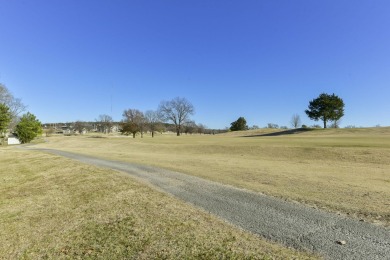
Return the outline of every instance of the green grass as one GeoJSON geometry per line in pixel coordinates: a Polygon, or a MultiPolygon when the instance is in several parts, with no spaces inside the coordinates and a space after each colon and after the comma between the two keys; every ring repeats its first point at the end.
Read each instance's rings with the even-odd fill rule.
{"type": "Polygon", "coordinates": [[[274,136],[263,136],[277,131],[264,129],[254,131],[237,132],[212,136],[188,136],[160,135],[153,139],[147,136],[135,139],[126,137],[91,138],[87,136],[63,137],[48,138],[49,142],[37,146],[61,149],[105,158],[158,166],[234,186],[260,192],[288,200],[300,202],[311,206],[365,220],[381,225],[390,226],[390,207],[388,198],[390,198],[390,128],[368,128],[366,129],[318,129],[274,136]]]}
{"type": "MultiPolygon", "coordinates": [[[[256,236],[241,230],[203,211],[136,181],[126,174],[94,167],[56,156],[40,152],[26,151],[1,147],[0,155],[0,259],[312,259],[314,256],[286,248],[263,240],[256,236]]],[[[91,138],[85,140],[100,140],[91,138]]]]}

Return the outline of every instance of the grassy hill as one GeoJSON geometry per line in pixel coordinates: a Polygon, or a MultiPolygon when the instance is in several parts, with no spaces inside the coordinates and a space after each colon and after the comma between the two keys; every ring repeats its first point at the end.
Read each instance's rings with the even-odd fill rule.
{"type": "Polygon", "coordinates": [[[390,128],[366,128],[364,129],[318,129],[286,133],[280,130],[263,129],[250,131],[228,133],[219,135],[192,135],[178,137],[171,135],[161,135],[154,138],[147,137],[134,139],[126,137],[93,138],[89,136],[57,137],[48,138],[48,142],[39,146],[60,149],[112,159],[157,166],[197,176],[230,185],[255,191],[321,208],[328,211],[335,212],[386,226],[390,226],[390,210],[388,199],[390,195],[390,128]]]}

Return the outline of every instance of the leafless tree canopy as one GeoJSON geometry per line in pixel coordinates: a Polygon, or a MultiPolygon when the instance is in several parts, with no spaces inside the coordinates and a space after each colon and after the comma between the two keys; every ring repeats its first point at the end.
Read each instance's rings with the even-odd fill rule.
{"type": "Polygon", "coordinates": [[[196,132],[197,132],[197,127],[198,129],[197,123],[196,125],[195,121],[190,120],[185,122],[184,123],[184,133],[187,134],[192,134],[196,132]]]}
{"type": "Polygon", "coordinates": [[[198,133],[200,134],[204,134],[207,127],[206,125],[199,123],[197,126],[198,133]]]}
{"type": "Polygon", "coordinates": [[[1,103],[7,106],[10,110],[12,118],[11,125],[10,123],[10,128],[13,128],[16,124],[20,113],[26,110],[26,106],[21,102],[21,99],[15,98],[7,88],[6,86],[0,83],[0,103],[1,103]]]}
{"type": "Polygon", "coordinates": [[[332,128],[340,128],[341,120],[342,119],[337,119],[339,120],[334,120],[331,125],[332,128]]]}
{"type": "Polygon", "coordinates": [[[103,115],[99,115],[98,119],[95,120],[100,124],[98,124],[99,130],[100,131],[104,133],[109,133],[111,132],[111,128],[113,124],[113,120],[111,116],[104,114],[103,115]]]}
{"type": "Polygon", "coordinates": [[[124,120],[128,122],[134,122],[136,123],[140,121],[144,116],[142,112],[137,109],[128,109],[123,112],[123,114],[124,120]]]}
{"type": "Polygon", "coordinates": [[[150,132],[151,130],[152,137],[154,137],[155,132],[158,131],[158,130],[160,123],[161,120],[158,112],[157,111],[149,110],[145,112],[145,118],[147,122],[150,132]]]}
{"type": "Polygon", "coordinates": [[[177,136],[180,136],[181,132],[181,128],[184,122],[189,121],[190,114],[191,115],[193,115],[195,111],[193,106],[189,101],[184,98],[182,98],[178,97],[170,101],[162,101],[160,104],[159,109],[159,113],[164,121],[169,121],[173,123],[175,125],[177,136]]]}
{"type": "Polygon", "coordinates": [[[295,128],[299,128],[301,125],[301,120],[299,115],[298,114],[294,114],[292,117],[290,122],[292,127],[295,128]]]}
{"type": "Polygon", "coordinates": [[[74,124],[74,130],[78,132],[79,134],[83,134],[83,131],[86,130],[86,123],[82,121],[76,121],[74,124]]]}

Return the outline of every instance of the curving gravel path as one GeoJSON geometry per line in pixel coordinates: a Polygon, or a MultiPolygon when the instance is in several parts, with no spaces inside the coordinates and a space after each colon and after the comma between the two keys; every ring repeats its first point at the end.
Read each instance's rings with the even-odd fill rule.
{"type": "Polygon", "coordinates": [[[304,249],[318,253],[326,259],[390,259],[390,230],[367,223],[328,213],[298,204],[286,202],[282,200],[195,177],[158,168],[117,161],[112,161],[53,149],[35,149],[48,152],[97,166],[122,171],[141,179],[187,202],[191,203],[244,229],[273,241],[298,249],[304,249]],[[337,241],[346,241],[346,245],[339,245],[337,241]]]}

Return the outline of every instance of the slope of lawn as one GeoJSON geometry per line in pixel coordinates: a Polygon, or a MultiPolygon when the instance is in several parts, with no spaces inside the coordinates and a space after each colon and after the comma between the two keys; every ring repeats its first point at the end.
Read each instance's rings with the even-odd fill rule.
{"type": "Polygon", "coordinates": [[[191,135],[178,137],[166,134],[152,138],[147,135],[143,138],[138,137],[134,139],[129,137],[102,135],[98,139],[94,136],[50,137],[47,142],[37,146],[59,149],[102,157],[109,159],[152,165],[259,192],[289,200],[296,201],[315,207],[386,226],[390,226],[390,128],[349,129],[326,129],[287,131],[264,129],[253,131],[236,132],[219,135],[191,135]]]}

